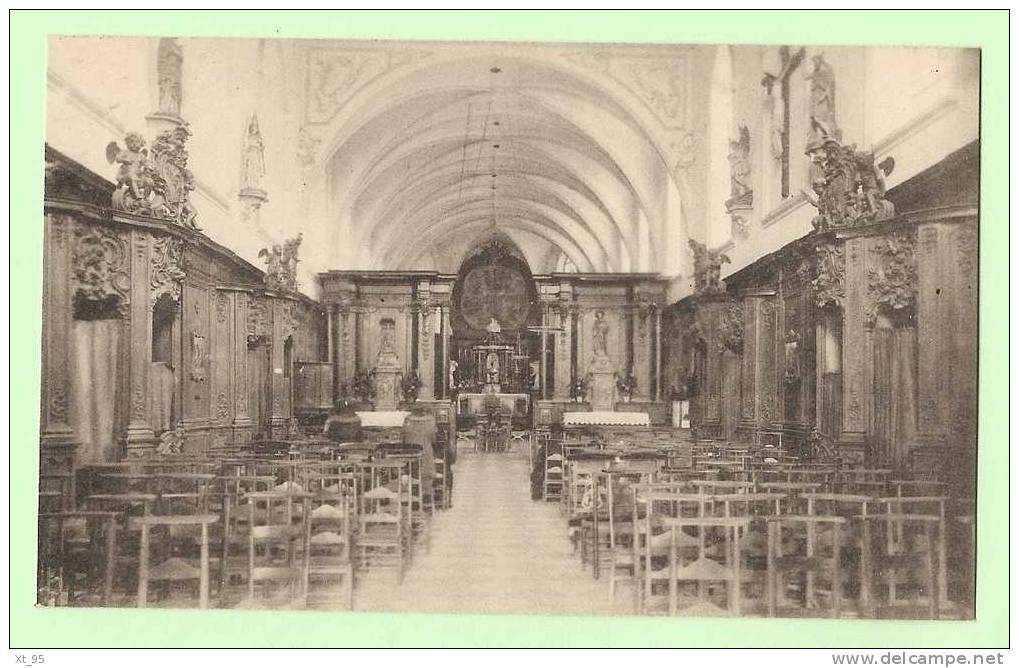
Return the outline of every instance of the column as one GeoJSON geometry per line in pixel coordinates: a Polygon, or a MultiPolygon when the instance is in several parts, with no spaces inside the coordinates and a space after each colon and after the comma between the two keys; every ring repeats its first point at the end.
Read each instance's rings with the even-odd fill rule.
{"type": "Polygon", "coordinates": [[[661,336],[661,309],[655,311],[654,332],[655,377],[655,381],[653,391],[653,400],[660,401],[662,397],[662,393],[661,389],[662,385],[661,336]]]}
{"type": "Polygon", "coordinates": [[[249,297],[247,293],[238,291],[233,294],[233,332],[232,389],[235,407],[233,425],[235,429],[234,439],[242,438],[246,431],[252,427],[248,403],[249,399],[247,359],[247,322],[249,297]]]}
{"type": "MultiPolygon", "coordinates": [[[[130,235],[131,243],[131,299],[129,315],[130,366],[129,375],[130,408],[126,439],[128,457],[144,456],[155,448],[155,436],[149,420],[148,409],[148,381],[151,353],[151,309],[149,256],[150,240],[148,233],[141,231],[132,231],[130,235]]],[[[180,298],[184,300],[183,291],[180,298]]]]}
{"type": "Polygon", "coordinates": [[[326,359],[330,366],[329,371],[332,388],[332,394],[330,398],[331,405],[335,405],[339,395],[338,378],[338,370],[335,329],[337,323],[336,308],[332,303],[326,306],[327,316],[327,355],[326,359]]]}
{"type": "Polygon", "coordinates": [[[862,444],[865,440],[868,410],[864,402],[869,395],[866,387],[867,357],[866,335],[864,321],[864,311],[867,286],[867,252],[865,239],[858,237],[846,240],[846,267],[845,302],[843,332],[843,434],[842,441],[862,444]]]}
{"type": "Polygon", "coordinates": [[[75,438],[69,419],[70,384],[69,357],[70,324],[72,312],[70,278],[72,274],[70,249],[74,220],[71,216],[50,213],[45,216],[44,242],[45,246],[42,346],[42,372],[41,443],[43,447],[70,444],[75,438]]]}

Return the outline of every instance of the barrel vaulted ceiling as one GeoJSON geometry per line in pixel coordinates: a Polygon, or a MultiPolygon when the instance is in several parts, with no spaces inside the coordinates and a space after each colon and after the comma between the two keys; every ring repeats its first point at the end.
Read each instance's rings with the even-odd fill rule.
{"type": "Polygon", "coordinates": [[[688,221],[697,180],[691,178],[703,120],[695,102],[704,86],[698,73],[706,69],[699,59],[711,54],[692,46],[638,47],[539,45],[311,42],[305,45],[305,109],[300,138],[305,162],[314,164],[311,189],[315,216],[324,220],[326,231],[316,249],[321,263],[334,268],[375,269],[422,269],[451,272],[476,245],[497,232],[513,239],[537,273],[576,268],[580,271],[683,273],[688,221]]]}

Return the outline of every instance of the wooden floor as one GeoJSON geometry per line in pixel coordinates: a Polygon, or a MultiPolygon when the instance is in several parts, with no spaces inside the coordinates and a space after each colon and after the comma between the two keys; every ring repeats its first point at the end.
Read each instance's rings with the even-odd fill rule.
{"type": "Polygon", "coordinates": [[[358,583],[354,608],[367,611],[579,614],[627,614],[632,612],[631,590],[620,588],[615,606],[609,603],[607,580],[594,580],[589,569],[581,569],[579,556],[574,554],[567,533],[566,521],[557,504],[531,500],[527,456],[517,453],[477,453],[461,451],[455,466],[454,508],[437,513],[433,521],[430,553],[420,546],[401,586],[395,585],[389,572],[366,576],[358,583]]]}

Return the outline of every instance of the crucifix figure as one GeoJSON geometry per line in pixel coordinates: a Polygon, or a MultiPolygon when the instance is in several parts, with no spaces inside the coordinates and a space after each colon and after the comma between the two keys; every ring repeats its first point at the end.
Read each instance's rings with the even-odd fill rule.
{"type": "Polygon", "coordinates": [[[801,48],[792,54],[789,46],[782,46],[779,51],[781,64],[781,68],[778,74],[765,73],[761,83],[766,89],[772,110],[772,146],[774,154],[781,162],[781,197],[788,197],[790,192],[789,142],[790,126],[790,80],[792,74],[804,59],[805,51],[801,48]],[[776,100],[774,94],[777,83],[780,99],[776,100]]]}

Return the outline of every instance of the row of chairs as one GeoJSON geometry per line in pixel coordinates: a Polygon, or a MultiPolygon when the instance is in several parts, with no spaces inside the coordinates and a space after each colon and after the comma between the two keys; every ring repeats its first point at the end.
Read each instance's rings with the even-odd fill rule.
{"type": "Polygon", "coordinates": [[[972,569],[951,569],[950,563],[973,564],[972,508],[953,502],[944,483],[902,475],[890,470],[841,466],[836,462],[800,462],[770,447],[757,452],[698,443],[684,452],[659,443],[656,448],[637,448],[598,456],[590,449],[546,448],[545,499],[560,501],[583,566],[597,578],[608,572],[609,596],[614,599],[621,583],[633,587],[635,608],[643,613],[803,615],[807,616],[930,617],[972,615],[972,569]],[[951,582],[949,573],[968,573],[951,582]]]}
{"type": "Polygon", "coordinates": [[[436,508],[448,506],[447,466],[438,460],[432,495],[421,482],[421,457],[408,452],[382,455],[356,446],[337,453],[266,458],[250,455],[221,459],[166,456],[157,459],[92,467],[81,476],[82,504],[61,503],[40,512],[40,603],[122,605],[133,577],[135,604],[148,605],[152,588],[166,597],[195,587],[199,607],[207,607],[215,587],[218,605],[228,605],[237,592],[245,592],[241,605],[253,603],[257,593],[284,592],[284,599],[301,606],[318,590],[336,593],[347,606],[352,605],[355,572],[366,573],[386,567],[401,580],[417,544],[427,543],[429,521],[436,508]]]}

